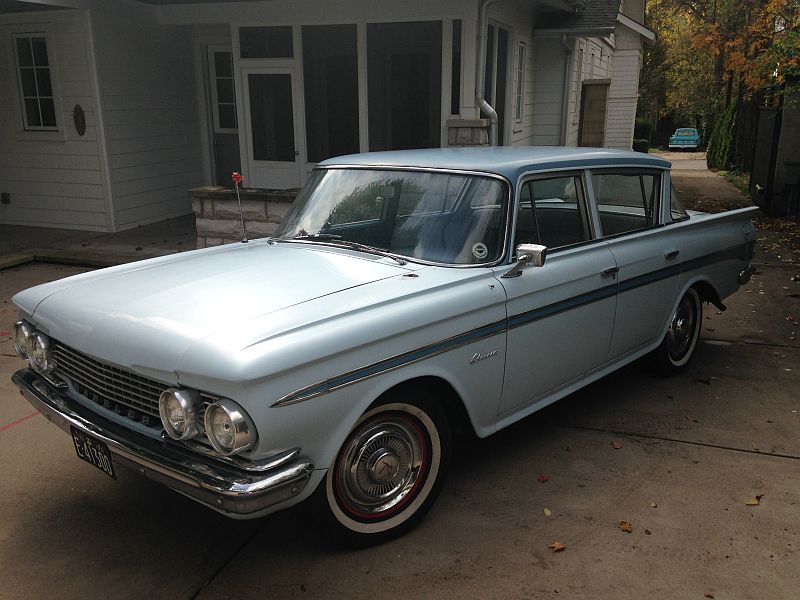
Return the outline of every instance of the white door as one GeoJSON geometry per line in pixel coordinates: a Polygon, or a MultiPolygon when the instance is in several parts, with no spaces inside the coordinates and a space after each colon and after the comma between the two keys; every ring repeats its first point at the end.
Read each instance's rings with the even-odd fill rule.
{"type": "Polygon", "coordinates": [[[306,163],[302,129],[298,117],[301,113],[298,102],[300,97],[294,68],[272,68],[242,69],[243,97],[246,121],[245,133],[249,172],[245,172],[245,185],[253,187],[286,189],[299,186],[302,182],[300,165],[306,163]]]}

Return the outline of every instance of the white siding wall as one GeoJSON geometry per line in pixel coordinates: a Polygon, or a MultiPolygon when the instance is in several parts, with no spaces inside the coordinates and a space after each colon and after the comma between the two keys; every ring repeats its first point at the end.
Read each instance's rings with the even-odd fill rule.
{"type": "Polygon", "coordinates": [[[534,82],[532,105],[533,112],[532,119],[532,130],[531,145],[559,145],[561,141],[561,118],[564,76],[564,69],[565,51],[560,39],[555,37],[541,38],[536,37],[533,44],[534,82]]]}
{"type": "Polygon", "coordinates": [[[611,66],[613,49],[606,41],[594,38],[576,38],[572,59],[573,66],[571,79],[569,104],[567,112],[567,125],[566,146],[577,146],[579,142],[580,113],[582,84],[586,80],[611,78],[611,66]]]}
{"type": "Polygon", "coordinates": [[[203,169],[194,73],[192,33],[190,28],[158,25],[154,9],[148,5],[97,0],[92,11],[101,101],[103,109],[116,227],[120,230],[191,212],[191,206],[186,190],[203,182],[203,169]]]}
{"type": "Polygon", "coordinates": [[[608,108],[606,126],[606,147],[631,150],[633,138],[633,132],[638,98],[639,76],[642,65],[642,43],[639,35],[626,27],[618,23],[616,37],[616,49],[614,55],[611,86],[609,91],[608,108]]]}
{"type": "Polygon", "coordinates": [[[0,19],[0,191],[10,193],[10,204],[0,204],[0,223],[106,231],[108,226],[105,177],[97,127],[95,92],[89,55],[86,12],[77,10],[17,15],[3,15],[0,19]],[[12,33],[46,32],[52,79],[56,87],[58,132],[24,132],[23,127],[12,33]],[[85,113],[86,133],[80,137],[73,126],[72,112],[75,105],[80,105],[85,113]]]}

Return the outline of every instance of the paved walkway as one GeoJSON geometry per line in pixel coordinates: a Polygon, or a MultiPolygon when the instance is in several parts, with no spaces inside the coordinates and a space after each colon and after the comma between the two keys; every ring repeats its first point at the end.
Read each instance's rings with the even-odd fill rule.
{"type": "Polygon", "coordinates": [[[58,263],[79,264],[94,266],[108,266],[197,248],[194,215],[187,215],[116,233],[102,233],[50,228],[4,225],[0,225],[0,269],[35,260],[58,263]]]}

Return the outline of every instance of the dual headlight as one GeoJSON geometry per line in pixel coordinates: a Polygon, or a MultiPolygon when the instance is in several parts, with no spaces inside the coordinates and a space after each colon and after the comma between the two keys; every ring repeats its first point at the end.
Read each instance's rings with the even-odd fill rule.
{"type": "Polygon", "coordinates": [[[163,391],[159,399],[159,410],[162,422],[166,432],[171,438],[182,441],[194,438],[205,432],[207,438],[216,451],[224,456],[235,455],[253,446],[256,440],[255,428],[247,414],[233,401],[226,399],[219,399],[204,408],[200,394],[194,390],[171,388],[163,391]]]}
{"type": "Polygon", "coordinates": [[[53,373],[56,366],[52,351],[50,339],[45,335],[35,331],[31,325],[24,321],[18,321],[13,328],[13,345],[16,353],[20,358],[28,360],[31,367],[35,370],[45,374],[53,373]]]}
{"type": "MultiPolygon", "coordinates": [[[[160,394],[159,401],[159,413],[166,432],[173,439],[183,441],[198,437],[204,433],[216,451],[224,456],[232,456],[253,447],[257,439],[255,427],[246,412],[233,401],[226,399],[219,399],[205,407],[200,393],[194,390],[169,388],[160,394]]],[[[45,335],[36,331],[27,321],[18,321],[13,328],[13,344],[16,354],[21,358],[27,360],[33,369],[44,374],[52,373],[56,367],[50,339],[45,335]]]]}

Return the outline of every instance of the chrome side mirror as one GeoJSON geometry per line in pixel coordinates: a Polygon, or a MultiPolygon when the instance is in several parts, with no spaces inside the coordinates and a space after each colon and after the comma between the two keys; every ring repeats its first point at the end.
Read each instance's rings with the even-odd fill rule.
{"type": "Polygon", "coordinates": [[[517,262],[509,271],[502,275],[503,278],[511,278],[521,276],[523,266],[531,265],[537,267],[542,267],[545,262],[547,250],[546,246],[535,244],[520,244],[516,249],[517,262]]]}

